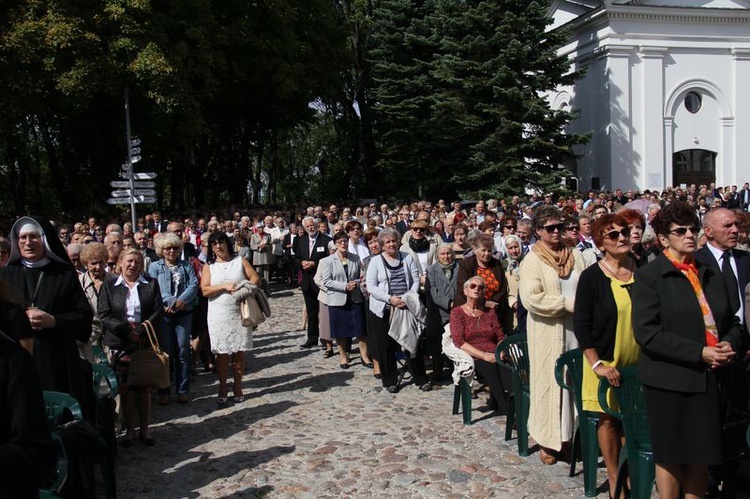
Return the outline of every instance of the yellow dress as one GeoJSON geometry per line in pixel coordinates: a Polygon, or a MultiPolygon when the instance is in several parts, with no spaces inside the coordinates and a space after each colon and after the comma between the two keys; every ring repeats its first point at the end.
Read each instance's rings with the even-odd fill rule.
{"type": "MultiPolygon", "coordinates": [[[[612,361],[602,361],[604,365],[614,367],[623,367],[633,365],[638,361],[639,348],[634,338],[632,326],[631,303],[630,294],[624,286],[632,285],[633,278],[626,282],[620,281],[607,276],[610,281],[611,288],[616,304],[618,317],[615,336],[614,357],[612,361]]],[[[599,382],[599,378],[584,359],[584,363],[582,387],[582,406],[584,411],[603,412],[598,402],[597,394],[599,382]]],[[[616,408],[614,401],[611,397],[609,401],[611,407],[616,408]]]]}

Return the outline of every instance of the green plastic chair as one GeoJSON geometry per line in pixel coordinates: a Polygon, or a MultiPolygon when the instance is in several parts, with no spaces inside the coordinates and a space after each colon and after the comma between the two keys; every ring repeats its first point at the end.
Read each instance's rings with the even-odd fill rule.
{"type": "Polygon", "coordinates": [[[107,445],[108,451],[105,459],[101,461],[102,473],[106,497],[111,498],[116,497],[115,458],[117,451],[117,446],[115,428],[115,399],[118,393],[118,383],[115,373],[107,364],[92,364],[94,385],[94,391],[97,397],[97,418],[99,433],[107,445]]]}
{"type": "Polygon", "coordinates": [[[57,433],[57,428],[61,425],[71,420],[82,420],[82,415],[81,408],[76,399],[68,394],[54,391],[44,391],[43,396],[46,408],[48,424],[57,453],[56,469],[55,469],[52,483],[46,488],[39,491],[40,498],[49,498],[60,497],[61,491],[67,480],[68,474],[68,461],[62,441],[57,433]]]}
{"type": "Polygon", "coordinates": [[[109,362],[107,356],[102,347],[97,345],[92,345],[92,352],[94,359],[94,363],[105,364],[106,366],[109,362]]]}
{"type": "Polygon", "coordinates": [[[555,378],[559,386],[574,393],[575,402],[578,414],[577,425],[574,435],[572,455],[569,476],[574,476],[579,451],[583,461],[584,491],[587,497],[595,497],[597,493],[597,475],[598,459],[600,452],[597,433],[597,427],[599,416],[597,412],[584,411],[582,407],[582,394],[583,371],[585,363],[581,349],[574,349],[562,354],[555,363],[555,378]],[[565,375],[566,371],[571,383],[567,382],[565,375]]]}
{"type": "Polygon", "coordinates": [[[455,385],[453,403],[453,410],[452,414],[454,415],[458,414],[459,404],[461,405],[461,409],[464,425],[472,425],[472,403],[471,384],[463,377],[461,377],[458,385],[455,385]]]}
{"type": "Polygon", "coordinates": [[[636,366],[618,368],[621,375],[621,386],[617,388],[611,386],[605,378],[600,379],[598,394],[599,404],[606,413],[621,419],[625,434],[625,452],[621,453],[620,470],[616,486],[616,495],[626,486],[624,468],[625,464],[631,480],[631,498],[636,499],[646,499],[650,498],[655,479],[655,468],[641,384],[636,380],[636,366]],[[607,393],[611,388],[619,408],[619,413],[608,406],[607,393]]]}
{"type": "Polygon", "coordinates": [[[518,442],[518,452],[521,457],[530,455],[528,443],[528,419],[530,407],[529,377],[530,373],[529,368],[527,337],[526,333],[518,333],[508,337],[498,345],[495,353],[497,365],[509,368],[512,372],[513,388],[508,400],[508,413],[506,424],[505,441],[511,440],[514,426],[516,426],[518,442]],[[502,358],[503,353],[506,359],[502,358]]]}

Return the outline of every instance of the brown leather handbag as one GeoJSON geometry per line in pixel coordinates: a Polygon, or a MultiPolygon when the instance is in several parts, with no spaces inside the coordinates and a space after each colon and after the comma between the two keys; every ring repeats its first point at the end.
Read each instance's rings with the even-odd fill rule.
{"type": "Polygon", "coordinates": [[[161,350],[155,330],[151,322],[147,320],[143,322],[148,342],[146,346],[132,353],[127,379],[128,386],[133,387],[151,387],[161,389],[170,387],[169,364],[169,355],[161,350]]]}

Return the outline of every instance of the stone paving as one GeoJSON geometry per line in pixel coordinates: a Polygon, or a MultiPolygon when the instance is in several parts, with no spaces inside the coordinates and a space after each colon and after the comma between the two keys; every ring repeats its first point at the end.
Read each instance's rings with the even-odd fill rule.
{"type": "MultiPolygon", "coordinates": [[[[227,409],[216,410],[217,381],[214,374],[199,374],[192,385],[189,405],[154,406],[152,435],[158,440],[155,447],[136,446],[118,451],[118,492],[120,498],[237,497],[332,497],[523,498],[584,497],[582,475],[568,477],[568,464],[560,462],[550,467],[540,463],[537,452],[526,458],[517,456],[517,440],[503,441],[505,417],[490,413],[483,393],[473,403],[473,426],[463,426],[461,415],[451,415],[453,386],[448,383],[425,393],[408,383],[396,396],[387,392],[355,356],[349,370],[339,368],[338,356],[323,360],[321,349],[299,349],[305,335],[299,328],[303,301],[298,290],[279,290],[271,296],[273,315],[256,331],[253,351],[248,356],[248,372],[242,385],[248,399],[227,409]]],[[[607,476],[599,469],[600,486],[607,476]]]]}

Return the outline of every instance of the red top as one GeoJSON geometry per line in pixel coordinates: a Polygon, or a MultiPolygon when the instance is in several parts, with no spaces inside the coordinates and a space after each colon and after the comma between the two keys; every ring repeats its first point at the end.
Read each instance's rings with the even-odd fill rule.
{"type": "Polygon", "coordinates": [[[457,348],[461,348],[464,343],[468,343],[483,352],[494,353],[498,344],[503,340],[505,336],[499,323],[497,315],[494,311],[490,310],[486,311],[479,317],[475,318],[465,313],[461,307],[456,307],[451,311],[450,318],[450,325],[452,341],[457,348]]]}

